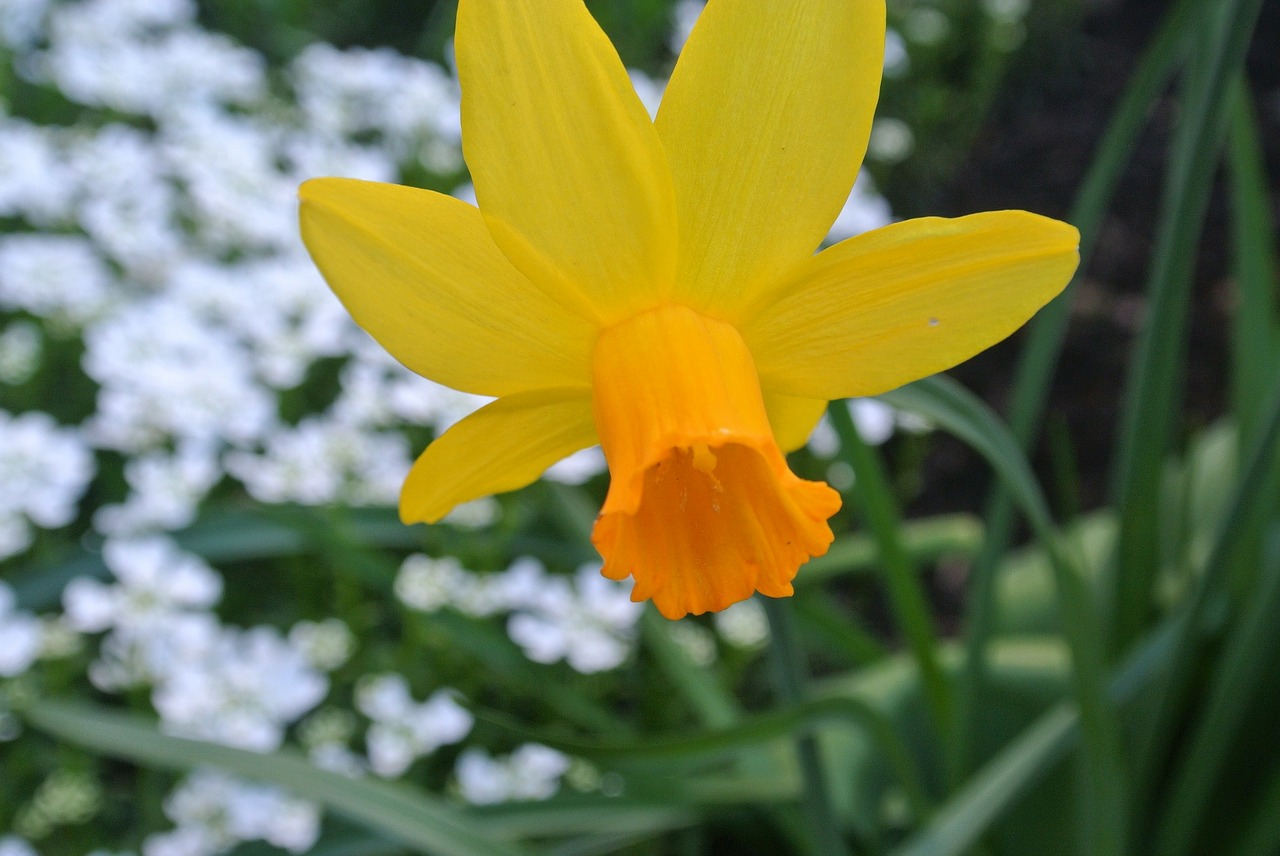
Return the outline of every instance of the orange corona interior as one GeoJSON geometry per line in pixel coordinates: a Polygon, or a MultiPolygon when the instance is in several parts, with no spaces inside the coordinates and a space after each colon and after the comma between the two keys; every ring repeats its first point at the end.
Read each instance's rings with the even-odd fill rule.
{"type": "Polygon", "coordinates": [[[770,429],[751,355],[734,327],[681,306],[667,305],[641,314],[603,332],[593,353],[593,405],[598,433],[612,473],[611,487],[592,537],[605,562],[603,574],[614,579],[634,578],[633,600],[651,599],[668,619],[722,609],[759,591],[767,596],[789,596],[797,568],[810,557],[825,553],[834,537],[826,520],[840,508],[839,494],[823,483],[801,480],[790,471],[770,429]]]}

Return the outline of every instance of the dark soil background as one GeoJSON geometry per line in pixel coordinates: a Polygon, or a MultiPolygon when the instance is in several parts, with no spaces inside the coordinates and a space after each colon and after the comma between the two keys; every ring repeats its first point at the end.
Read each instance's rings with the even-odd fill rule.
{"type": "MultiPolygon", "coordinates": [[[[1095,4],[1075,32],[1064,38],[1062,29],[1032,32],[1010,71],[999,100],[951,184],[941,188],[928,213],[956,216],[982,210],[1018,207],[1065,219],[1113,108],[1168,3],[1151,0],[1114,0],[1095,4]]],[[[1077,289],[1068,335],[1054,383],[1046,426],[1033,460],[1052,500],[1089,510],[1105,503],[1130,354],[1143,320],[1146,281],[1161,197],[1165,160],[1178,115],[1176,83],[1154,109],[1136,157],[1126,174],[1102,228],[1096,252],[1077,289]],[[1063,464],[1077,472],[1078,485],[1064,484],[1063,464]]],[[[1234,288],[1230,278],[1230,223],[1225,185],[1220,175],[1207,218],[1197,266],[1185,393],[1184,431],[1208,425],[1224,412],[1229,386],[1229,340],[1234,288]]],[[[1280,2],[1267,0],[1251,47],[1248,69],[1268,163],[1274,217],[1280,214],[1280,2]]],[[[926,460],[922,491],[909,510],[913,514],[980,509],[991,479],[989,468],[960,443],[939,437],[926,460]]],[[[951,373],[1004,414],[1024,333],[955,369],[951,373]]],[[[925,212],[901,211],[903,217],[925,212]]]]}

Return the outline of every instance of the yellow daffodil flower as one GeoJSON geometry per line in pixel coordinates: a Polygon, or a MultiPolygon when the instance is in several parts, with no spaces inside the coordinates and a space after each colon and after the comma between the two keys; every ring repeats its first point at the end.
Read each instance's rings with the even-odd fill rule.
{"type": "Polygon", "coordinates": [[[302,235],[317,265],[356,321],[408,368],[453,388],[498,398],[446,431],[417,460],[403,487],[400,509],[405,522],[437,521],[458,503],[527,485],[562,456],[601,443],[613,478],[593,535],[610,579],[634,578],[633,600],[651,599],[669,619],[722,608],[753,595],[788,596],[798,566],[828,549],[840,496],[825,484],[802,480],[790,472],[782,452],[802,445],[830,399],[880,393],[955,365],[1009,335],[1063,288],[1077,265],[1078,233],[1069,225],[1018,210],[903,221],[815,252],[857,177],[878,95],[885,31],[884,0],[710,0],[679,59],[655,121],[650,121],[617,54],[580,0],[460,0],[456,36],[465,157],[475,183],[478,208],[439,193],[331,177],[309,181],[300,190],[302,235]]]}

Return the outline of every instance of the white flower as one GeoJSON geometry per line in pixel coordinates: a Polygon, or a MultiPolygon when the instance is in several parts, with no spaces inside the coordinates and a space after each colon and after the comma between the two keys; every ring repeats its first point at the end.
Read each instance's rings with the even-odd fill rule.
{"type": "Polygon", "coordinates": [[[370,431],[320,417],[308,417],[293,428],[279,428],[267,437],[263,454],[238,452],[227,455],[226,469],[242,481],[251,495],[263,502],[296,502],[308,505],[319,505],[340,501],[358,505],[374,504],[393,505],[410,466],[408,441],[399,433],[370,431]]]}
{"type": "Polygon", "coordinates": [[[757,599],[750,599],[735,604],[715,614],[713,620],[717,631],[724,640],[735,647],[751,649],[762,646],[768,641],[770,634],[768,622],[763,607],[757,599]]]}
{"type": "MultiPolygon", "coordinates": [[[[15,610],[16,600],[12,589],[0,580],[0,677],[13,677],[26,671],[39,655],[43,636],[41,622],[31,614],[15,610]]],[[[0,856],[4,853],[3,846],[0,846],[0,856]]]]}
{"type": "Polygon", "coordinates": [[[289,643],[304,655],[313,666],[324,671],[332,671],[347,662],[355,650],[356,639],[346,624],[336,618],[329,618],[319,622],[300,621],[291,628],[288,635],[289,643]]]}
{"type": "Polygon", "coordinates": [[[440,689],[423,703],[414,702],[404,677],[394,674],[366,677],[360,684],[357,691],[357,707],[374,722],[365,737],[370,767],[377,775],[388,778],[400,775],[418,758],[431,753],[441,746],[458,742],[470,732],[473,722],[472,715],[455,701],[453,690],[440,689]]]}
{"type": "Polygon", "coordinates": [[[189,308],[171,299],[154,298],[133,304],[92,327],[85,334],[84,371],[101,385],[97,400],[97,412],[86,427],[94,441],[103,446],[133,453],[171,439],[208,443],[220,440],[244,444],[260,436],[270,424],[275,402],[254,379],[250,354],[226,331],[200,319],[189,308]]]}
{"type": "Polygon", "coordinates": [[[447,556],[438,559],[419,554],[414,554],[406,558],[402,564],[393,586],[396,596],[407,606],[425,612],[431,612],[453,603],[457,592],[470,582],[470,575],[455,558],[447,556]]]}
{"type": "Polygon", "coordinates": [[[885,51],[883,65],[884,76],[891,78],[897,78],[906,74],[910,67],[910,57],[906,43],[901,34],[892,28],[887,28],[885,36],[885,51]]]}
{"type": "Polygon", "coordinates": [[[164,812],[178,827],[170,832],[149,836],[144,845],[143,856],[210,856],[227,851],[241,842],[262,840],[295,853],[302,853],[314,845],[319,835],[319,810],[315,805],[293,797],[276,787],[245,782],[215,771],[197,770],[180,783],[164,802],[164,812]]]}
{"type": "Polygon", "coordinates": [[[65,95],[84,104],[108,106],[124,112],[155,115],[195,102],[248,103],[260,97],[265,88],[264,63],[260,55],[234,44],[225,36],[194,28],[195,5],[184,0],[163,0],[149,4],[128,0],[87,0],[56,9],[50,24],[51,47],[42,60],[47,75],[65,95]]]}
{"type": "Polygon", "coordinates": [[[0,838],[0,856],[38,856],[34,848],[25,840],[14,835],[6,835],[0,838]]]}
{"type": "Polygon", "coordinates": [[[0,512],[0,559],[26,549],[30,542],[29,523],[44,528],[57,528],[69,523],[75,518],[77,501],[95,472],[96,464],[80,436],[74,429],[60,428],[48,414],[31,412],[16,416],[0,409],[0,512]]]}
{"type": "Polygon", "coordinates": [[[77,326],[94,317],[106,302],[111,285],[111,277],[104,262],[89,241],[80,236],[43,234],[14,234],[0,239],[0,306],[23,310],[67,324],[77,326]]]}
{"type": "Polygon", "coordinates": [[[4,328],[0,335],[0,383],[15,385],[24,383],[31,378],[40,366],[43,345],[39,328],[33,323],[26,321],[15,321],[4,328]]]}
{"type": "MultiPolygon", "coordinates": [[[[49,225],[66,220],[70,215],[72,199],[78,187],[76,178],[55,140],[55,133],[49,129],[0,115],[0,216],[25,218],[35,225],[49,225]]],[[[15,0],[0,0],[0,28],[8,17],[3,4],[15,0]]]]}
{"type": "Polygon", "coordinates": [[[469,747],[459,756],[455,769],[455,775],[460,793],[467,802],[480,805],[520,800],[544,800],[553,796],[558,789],[560,780],[570,767],[569,758],[562,753],[539,744],[524,744],[505,758],[494,758],[481,748],[469,747]]]}
{"type": "Polygon", "coordinates": [[[201,658],[169,671],[159,680],[151,697],[167,731],[255,751],[273,751],[282,743],[284,728],[320,703],[328,691],[328,680],[308,664],[304,656],[290,645],[273,628],[259,627],[243,631],[224,629],[201,658]]]}
{"type": "Polygon", "coordinates": [[[129,459],[125,466],[125,478],[132,491],[123,504],[101,506],[93,517],[97,531],[114,535],[138,533],[156,529],[172,531],[186,527],[195,520],[199,503],[222,476],[222,471],[212,450],[207,443],[183,442],[176,453],[155,451],[129,459]]]}
{"type": "Polygon", "coordinates": [[[173,264],[181,258],[183,239],[178,221],[174,188],[165,181],[164,164],[150,138],[142,131],[121,125],[108,125],[89,137],[76,138],[68,153],[81,194],[76,211],[78,223],[106,255],[122,265],[129,277],[140,283],[155,284],[163,282],[173,264]]]}
{"type": "Polygon", "coordinates": [[[526,656],[538,662],[549,663],[564,659],[578,672],[591,673],[611,669],[619,665],[629,654],[635,625],[642,611],[642,605],[631,602],[627,585],[601,577],[598,565],[589,565],[579,569],[572,585],[564,578],[547,578],[531,601],[523,604],[509,617],[507,628],[508,634],[525,652],[526,656]]]}
{"type": "Polygon", "coordinates": [[[156,632],[157,626],[176,612],[205,609],[217,603],[222,593],[222,579],[198,557],[182,551],[171,541],[160,536],[136,539],[109,539],[103,546],[103,560],[118,582],[114,585],[107,585],[89,578],[78,578],[69,584],[62,595],[67,622],[80,632],[98,632],[113,628],[141,635],[156,632]]]}
{"type": "MultiPolygon", "coordinates": [[[[303,51],[293,62],[292,72],[298,99],[309,125],[320,132],[342,137],[375,131],[383,135],[387,146],[403,160],[415,152],[415,144],[441,139],[455,143],[460,137],[457,83],[441,67],[400,55],[386,48],[374,49],[352,48],[343,52],[327,44],[314,44],[303,51]]],[[[451,171],[449,163],[437,164],[444,172],[451,171]]],[[[461,165],[459,157],[451,169],[461,165]]]]}

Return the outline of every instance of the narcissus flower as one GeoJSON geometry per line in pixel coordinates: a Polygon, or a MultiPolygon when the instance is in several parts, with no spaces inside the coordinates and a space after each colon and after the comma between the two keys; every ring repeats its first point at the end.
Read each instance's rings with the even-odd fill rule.
{"type": "Polygon", "coordinates": [[[826,485],[791,473],[782,453],[802,444],[831,398],[873,395],[955,365],[1009,335],[1063,288],[1077,265],[1078,234],[1072,226],[1017,210],[899,222],[814,253],[849,194],[865,147],[878,94],[885,30],[883,0],[710,0],[678,61],[656,120],[651,122],[613,48],[580,0],[460,0],[456,37],[465,154],[476,188],[478,208],[435,192],[327,177],[302,186],[302,235],[318,266],[356,320],[411,370],[460,390],[497,397],[429,445],[406,479],[399,508],[405,522],[437,521],[459,502],[527,485],[561,457],[600,442],[610,465],[612,484],[592,535],[609,578],[634,577],[633,600],[650,598],[667,618],[720,609],[752,595],[787,596],[799,565],[828,549],[840,496],[826,485]]]}

